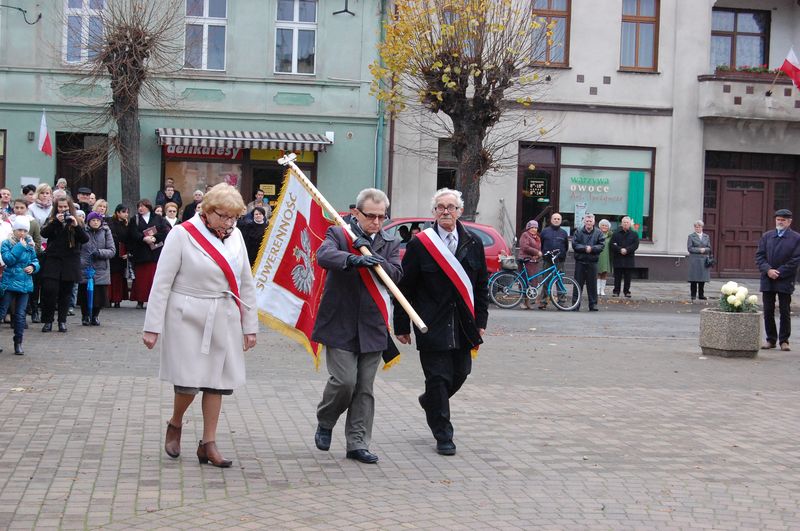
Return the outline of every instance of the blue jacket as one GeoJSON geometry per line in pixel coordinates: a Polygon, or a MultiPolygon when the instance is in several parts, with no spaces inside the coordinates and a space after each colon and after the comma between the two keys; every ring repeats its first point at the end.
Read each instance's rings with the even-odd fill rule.
{"type": "Polygon", "coordinates": [[[32,276],[24,272],[24,268],[30,265],[34,267],[33,273],[38,272],[40,268],[32,238],[29,236],[26,237],[28,245],[24,246],[19,242],[15,244],[9,239],[4,240],[0,248],[0,254],[6,267],[0,280],[0,286],[1,290],[25,293],[31,293],[33,290],[33,283],[32,276]]]}
{"type": "Polygon", "coordinates": [[[776,229],[766,232],[760,239],[755,259],[756,263],[761,274],[760,291],[764,292],[769,291],[788,293],[793,293],[796,273],[800,260],[800,234],[792,229],[787,229],[782,237],[778,237],[776,229]],[[777,280],[770,279],[766,273],[771,269],[776,269],[780,272],[777,280]]]}

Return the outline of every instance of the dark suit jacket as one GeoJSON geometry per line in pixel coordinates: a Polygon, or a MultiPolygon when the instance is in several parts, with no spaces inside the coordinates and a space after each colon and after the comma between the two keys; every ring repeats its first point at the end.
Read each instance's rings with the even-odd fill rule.
{"type": "MultiPolygon", "coordinates": [[[[337,226],[328,228],[325,240],[317,251],[317,261],[327,272],[324,289],[311,339],[324,345],[352,352],[382,352],[387,349],[389,338],[387,326],[372,297],[365,286],[357,269],[346,265],[347,257],[351,254],[342,228],[337,226]]],[[[381,230],[375,237],[372,244],[373,254],[378,254],[386,260],[382,267],[395,283],[400,279],[401,273],[399,252],[401,243],[381,230]]]]}
{"type": "Polygon", "coordinates": [[[176,203],[179,209],[182,205],[182,200],[180,192],[174,189],[173,197],[171,199],[167,199],[164,191],[160,189],[157,193],[155,201],[155,205],[164,205],[168,202],[172,202],[176,203]]]}
{"type": "Polygon", "coordinates": [[[787,229],[782,237],[778,237],[776,229],[765,233],[760,240],[756,254],[756,263],[761,273],[760,288],[762,292],[770,291],[786,293],[793,293],[797,269],[800,264],[800,234],[792,229],[787,229]],[[768,269],[777,269],[780,274],[778,279],[772,280],[767,275],[768,269]]]}
{"type": "Polygon", "coordinates": [[[573,245],[574,255],[576,262],[598,262],[599,256],[605,245],[605,236],[598,228],[594,227],[591,232],[586,232],[585,226],[580,228],[573,233],[573,245]],[[586,252],[587,246],[591,248],[591,253],[586,252]]]}
{"type": "Polygon", "coordinates": [[[635,252],[638,248],[639,244],[639,239],[638,235],[632,228],[626,231],[620,228],[614,234],[611,239],[611,248],[613,264],[614,268],[631,268],[635,267],[635,252]],[[621,254],[621,248],[626,248],[626,255],[621,254]]]}
{"type": "MultiPolygon", "coordinates": [[[[488,318],[488,275],[483,244],[479,238],[457,221],[457,228],[459,237],[456,257],[463,267],[473,286],[475,317],[470,313],[467,305],[445,273],[417,238],[412,238],[408,243],[402,263],[403,277],[398,286],[428,327],[428,332],[424,335],[414,326],[417,349],[421,351],[443,351],[479,345],[482,341],[478,328],[486,329],[488,318]]],[[[395,303],[394,320],[394,331],[396,335],[410,334],[410,319],[400,305],[395,303]]]]}
{"type": "Polygon", "coordinates": [[[133,263],[138,264],[148,262],[157,262],[163,247],[162,245],[152,250],[149,245],[143,241],[144,234],[143,233],[146,229],[153,226],[157,227],[157,231],[155,235],[157,243],[163,243],[170,229],[170,225],[159,215],[151,213],[147,224],[138,213],[129,221],[128,228],[128,250],[132,256],[133,263]]]}

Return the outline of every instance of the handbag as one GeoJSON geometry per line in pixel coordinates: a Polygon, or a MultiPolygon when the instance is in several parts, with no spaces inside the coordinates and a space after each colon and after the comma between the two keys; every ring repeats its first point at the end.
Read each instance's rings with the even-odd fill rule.
{"type": "Polygon", "coordinates": [[[717,261],[716,260],[713,256],[710,255],[705,257],[704,265],[706,268],[710,268],[714,266],[715,265],[717,261]]]}

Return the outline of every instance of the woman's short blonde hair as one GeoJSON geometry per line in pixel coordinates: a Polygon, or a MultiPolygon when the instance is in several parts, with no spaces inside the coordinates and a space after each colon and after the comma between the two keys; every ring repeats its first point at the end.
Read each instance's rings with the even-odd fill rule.
{"type": "Polygon", "coordinates": [[[108,213],[108,204],[106,200],[102,199],[98,199],[95,203],[91,211],[98,212],[100,207],[105,207],[106,209],[106,213],[108,213]]]}
{"type": "Polygon", "coordinates": [[[41,183],[36,187],[35,194],[37,198],[38,198],[40,194],[44,192],[48,192],[48,191],[52,193],[52,189],[50,185],[46,183],[41,183]]]}
{"type": "Polygon", "coordinates": [[[239,216],[245,214],[247,210],[241,194],[235,187],[223,182],[214,186],[205,194],[199,207],[204,214],[214,210],[218,210],[225,214],[239,216]]]}

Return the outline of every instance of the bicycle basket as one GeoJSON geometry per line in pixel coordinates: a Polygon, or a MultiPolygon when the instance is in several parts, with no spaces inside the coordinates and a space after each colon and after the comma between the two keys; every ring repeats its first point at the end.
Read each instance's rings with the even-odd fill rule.
{"type": "Polygon", "coordinates": [[[507,270],[512,270],[516,271],[518,268],[517,264],[517,260],[512,256],[503,257],[499,258],[502,269],[507,270]]]}

